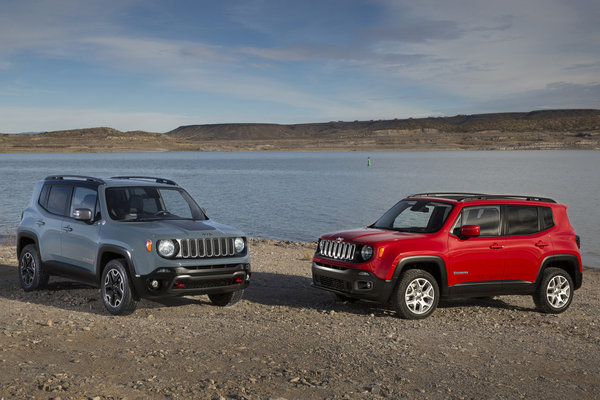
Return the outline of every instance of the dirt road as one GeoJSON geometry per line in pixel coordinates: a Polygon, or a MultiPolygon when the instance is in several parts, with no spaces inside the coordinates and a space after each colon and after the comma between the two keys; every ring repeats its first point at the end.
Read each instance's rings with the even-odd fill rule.
{"type": "Polygon", "coordinates": [[[124,317],[111,317],[102,306],[98,289],[52,277],[49,289],[25,294],[18,285],[14,248],[0,247],[0,398],[75,399],[163,398],[240,399],[277,399],[334,398],[339,399],[404,398],[437,399],[489,398],[600,399],[600,271],[585,270],[583,288],[577,291],[571,308],[560,316],[536,313],[531,297],[504,297],[483,301],[464,301],[442,304],[430,318],[422,321],[399,320],[390,309],[366,303],[336,303],[329,294],[310,288],[310,260],[315,244],[251,240],[253,279],[242,301],[229,309],[212,306],[204,296],[174,299],[162,302],[141,301],[135,314],[124,317]]]}

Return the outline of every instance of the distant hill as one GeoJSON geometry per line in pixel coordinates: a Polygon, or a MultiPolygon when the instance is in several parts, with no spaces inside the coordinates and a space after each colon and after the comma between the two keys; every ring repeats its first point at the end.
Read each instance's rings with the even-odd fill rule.
{"type": "Polygon", "coordinates": [[[343,122],[344,121],[290,125],[249,123],[193,125],[179,127],[166,133],[155,133],[139,131],[121,132],[107,127],[41,133],[24,135],[0,135],[1,152],[98,152],[121,151],[263,151],[276,150],[280,151],[351,150],[413,150],[524,149],[600,149],[600,110],[545,110],[522,113],[506,113],[463,115],[448,117],[439,117],[343,122]]]}

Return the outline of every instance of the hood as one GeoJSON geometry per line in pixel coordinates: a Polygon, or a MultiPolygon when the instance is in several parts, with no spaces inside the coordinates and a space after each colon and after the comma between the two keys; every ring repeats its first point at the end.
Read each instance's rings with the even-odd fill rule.
{"type": "Polygon", "coordinates": [[[421,233],[402,232],[373,228],[364,228],[360,229],[356,229],[329,233],[321,236],[322,239],[331,240],[340,240],[347,242],[367,244],[379,243],[389,241],[408,240],[410,239],[421,238],[426,235],[421,233]]]}
{"type": "Polygon", "coordinates": [[[234,228],[208,220],[169,220],[165,220],[136,222],[124,222],[119,224],[120,227],[148,235],[152,235],[158,237],[178,239],[183,238],[238,236],[245,236],[242,232],[234,228]]]}

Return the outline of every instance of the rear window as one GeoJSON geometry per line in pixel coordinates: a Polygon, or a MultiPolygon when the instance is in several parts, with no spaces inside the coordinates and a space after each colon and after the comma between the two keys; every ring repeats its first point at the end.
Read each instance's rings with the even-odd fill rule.
{"type": "Polygon", "coordinates": [[[534,234],[550,228],[554,226],[552,208],[540,206],[511,205],[507,207],[507,235],[523,235],[534,234]]]}

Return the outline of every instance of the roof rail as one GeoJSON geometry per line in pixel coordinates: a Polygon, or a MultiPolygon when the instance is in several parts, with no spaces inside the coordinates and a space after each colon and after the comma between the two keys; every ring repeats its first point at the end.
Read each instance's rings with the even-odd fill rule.
{"type": "Polygon", "coordinates": [[[103,184],[105,183],[105,181],[99,178],[92,177],[88,176],[76,175],[53,175],[45,177],[45,180],[56,180],[73,179],[77,179],[103,184]]]}
{"type": "Polygon", "coordinates": [[[163,178],[156,177],[140,176],[113,176],[115,177],[111,177],[111,179],[123,179],[136,180],[153,181],[157,183],[172,185],[178,186],[177,183],[172,180],[163,178]]]}
{"type": "Polygon", "coordinates": [[[498,195],[475,193],[447,192],[433,192],[429,193],[419,193],[408,196],[408,198],[421,197],[436,197],[447,198],[459,201],[478,200],[494,200],[492,199],[517,200],[533,201],[555,203],[557,202],[552,199],[543,197],[527,195],[498,195]]]}
{"type": "Polygon", "coordinates": [[[409,197],[439,197],[455,199],[459,200],[468,197],[483,196],[487,196],[484,194],[476,193],[454,192],[429,192],[427,193],[419,193],[408,196],[409,197]]]}
{"type": "Polygon", "coordinates": [[[495,199],[514,200],[519,200],[532,201],[543,202],[556,203],[556,201],[552,199],[543,197],[527,195],[483,195],[481,196],[469,197],[462,199],[462,201],[471,200],[491,200],[495,199]]]}

